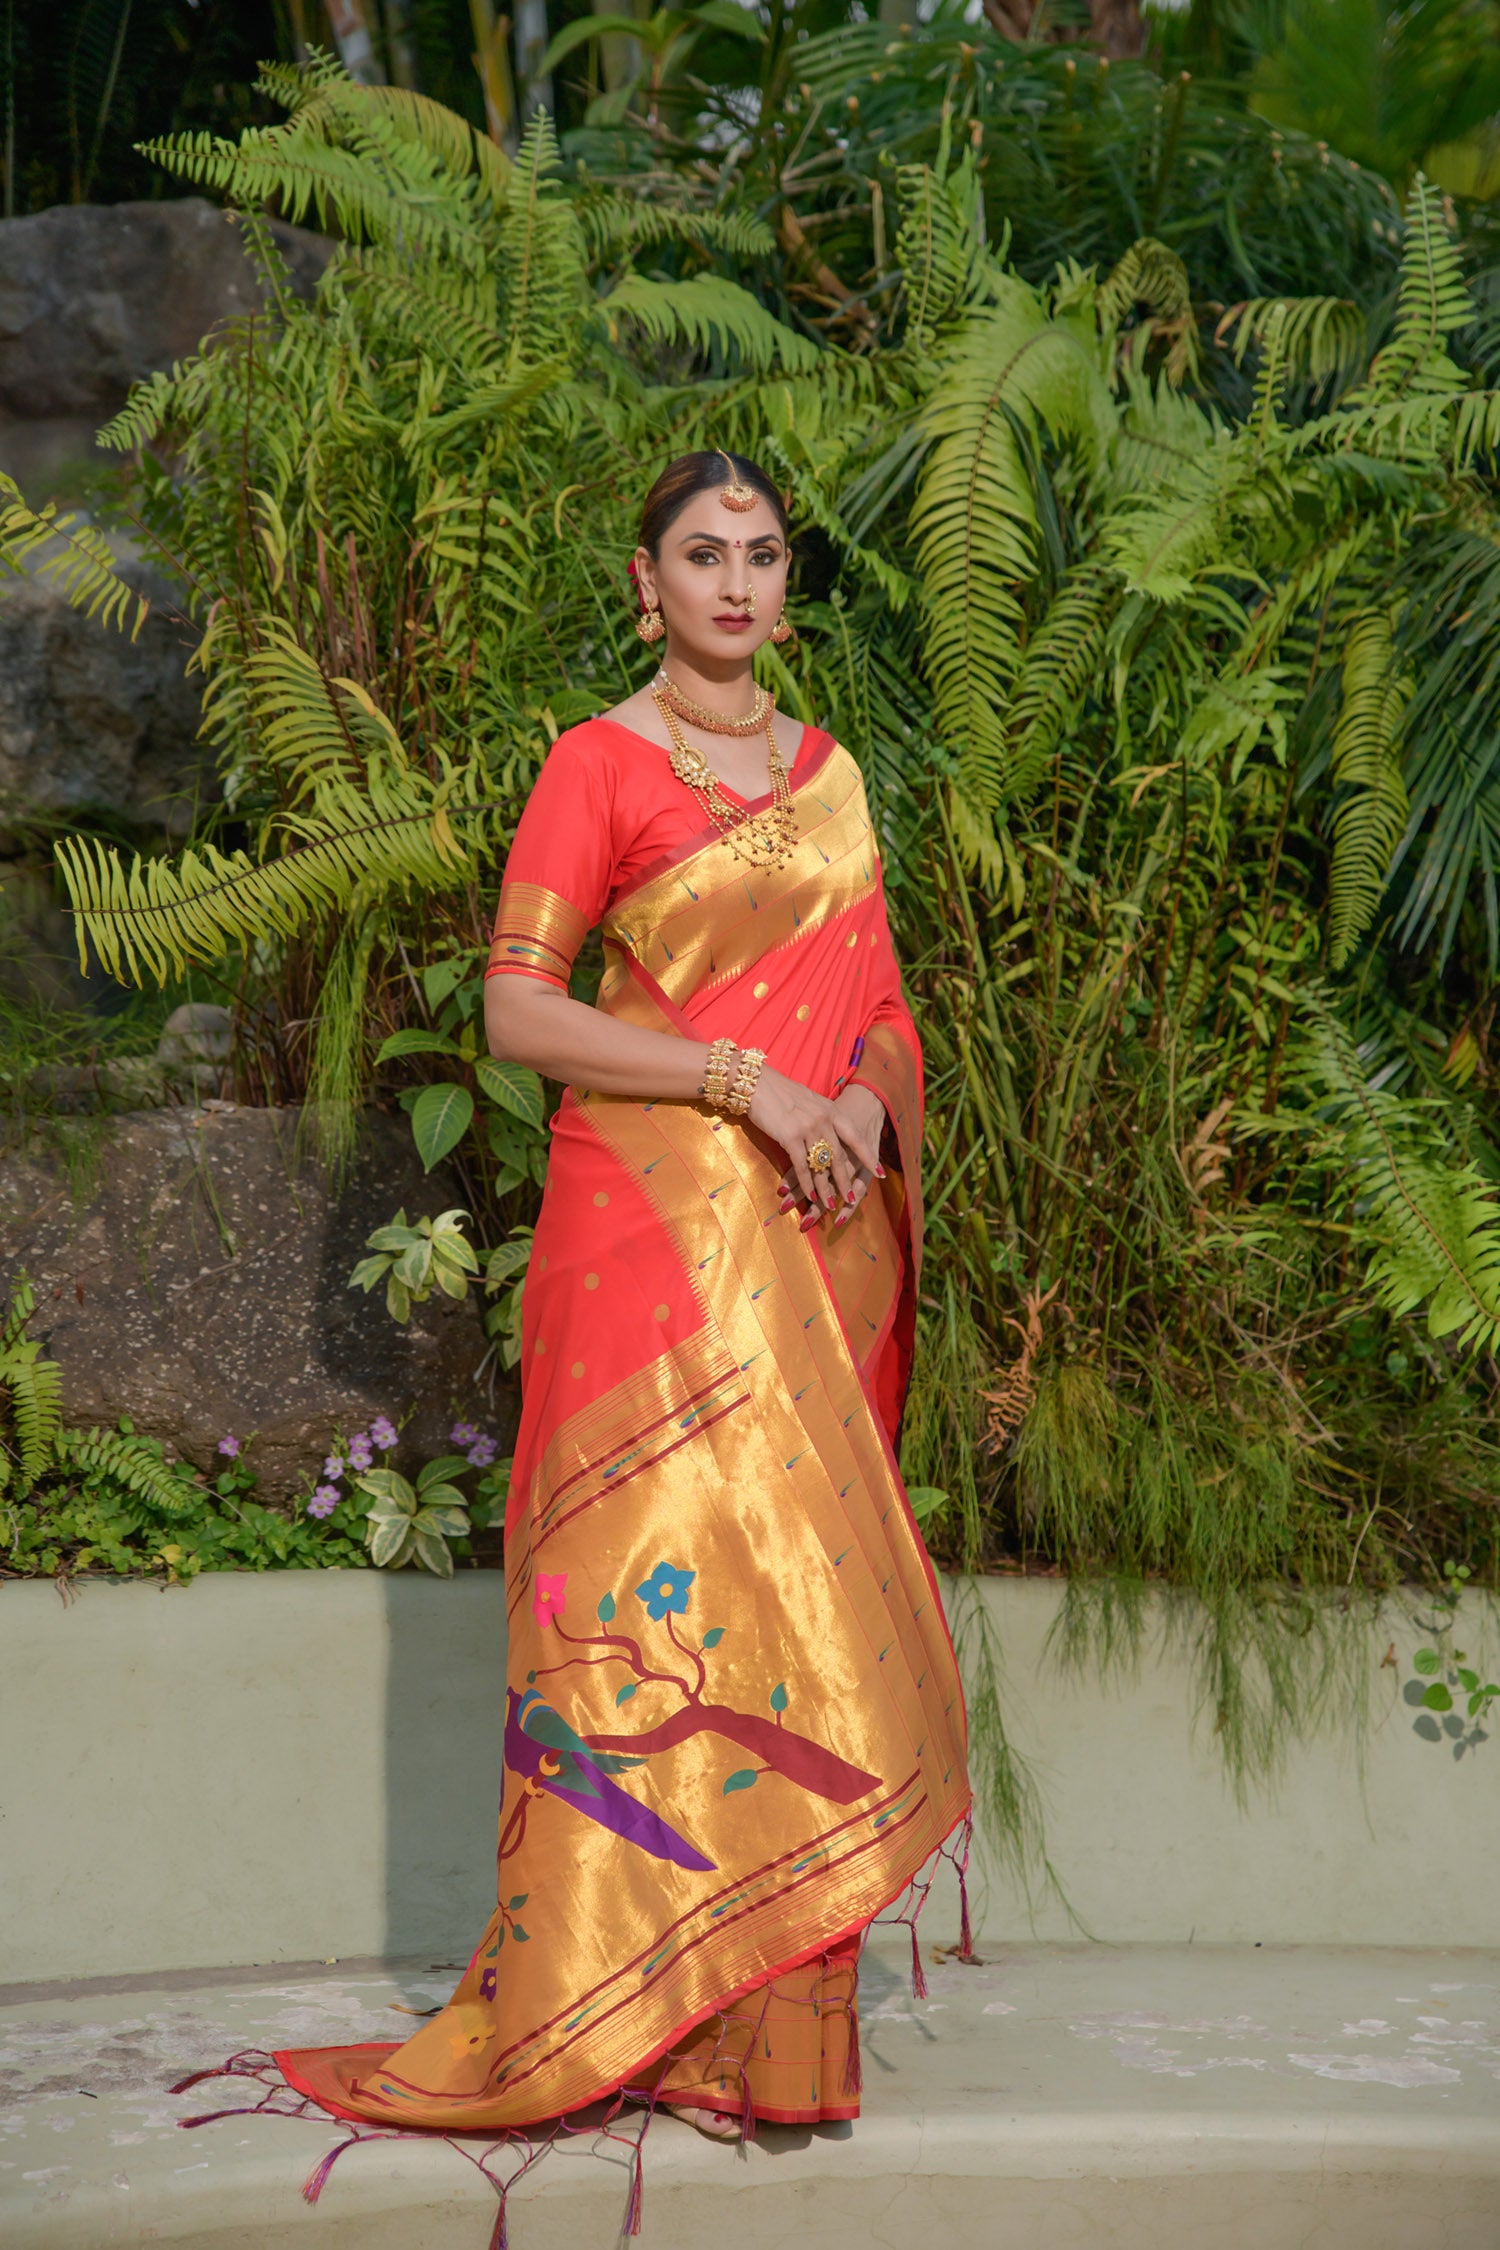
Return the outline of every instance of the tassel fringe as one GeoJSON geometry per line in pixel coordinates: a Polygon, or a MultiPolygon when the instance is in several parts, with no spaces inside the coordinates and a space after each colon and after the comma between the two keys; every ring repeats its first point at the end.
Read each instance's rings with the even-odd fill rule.
{"type": "Polygon", "coordinates": [[[915,1918],[910,1925],[912,1956],[912,1990],[914,1998],[923,1999],[928,1996],[928,1988],[921,1961],[919,1941],[915,1918]]]}

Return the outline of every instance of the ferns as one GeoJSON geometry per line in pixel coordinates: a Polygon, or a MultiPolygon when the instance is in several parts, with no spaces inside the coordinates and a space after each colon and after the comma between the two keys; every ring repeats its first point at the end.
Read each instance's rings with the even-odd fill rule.
{"type": "Polygon", "coordinates": [[[698,350],[738,359],[745,368],[761,375],[780,369],[793,374],[817,367],[820,347],[775,319],[742,287],[715,275],[699,274],[681,282],[659,281],[632,274],[624,277],[601,302],[611,336],[619,336],[624,324],[632,324],[658,345],[688,344],[698,350]]]}
{"type": "Polygon", "coordinates": [[[106,1476],[154,1511],[169,1518],[186,1512],[193,1500],[192,1488],[181,1472],[165,1462],[158,1446],[136,1435],[100,1428],[86,1431],[60,1431],[55,1444],[56,1463],[60,1469],[106,1476]]]}
{"type": "Polygon", "coordinates": [[[161,1514],[178,1514],[189,1504],[191,1493],[182,1473],[165,1464],[159,1446],[132,1434],[101,1429],[83,1431],[63,1429],[61,1370],[26,1333],[35,1309],[34,1293],[24,1275],[12,1282],[9,1302],[0,1318],[0,1386],[9,1427],[0,1419],[0,1490],[23,1500],[45,1474],[75,1471],[106,1477],[161,1514]]]}
{"type": "Polygon", "coordinates": [[[28,507],[13,480],[0,471],[0,568],[18,571],[34,557],[37,571],[56,585],[72,607],[108,626],[129,630],[134,640],[149,611],[149,602],[118,576],[112,551],[102,534],[49,504],[38,512],[28,507]]]}
{"type": "Polygon", "coordinates": [[[1343,668],[1343,702],[1331,752],[1334,780],[1353,793],[1336,810],[1330,886],[1330,957],[1334,968],[1342,967],[1377,911],[1396,846],[1407,820],[1408,803],[1399,760],[1401,726],[1412,683],[1397,670],[1390,614],[1377,612],[1356,618],[1349,629],[1343,668]]]}

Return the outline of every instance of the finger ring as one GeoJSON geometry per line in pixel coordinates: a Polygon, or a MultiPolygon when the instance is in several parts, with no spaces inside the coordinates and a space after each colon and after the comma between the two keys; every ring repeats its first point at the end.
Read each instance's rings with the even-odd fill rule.
{"type": "Polygon", "coordinates": [[[827,1139],[821,1139],[806,1148],[806,1158],[808,1169],[814,1174],[828,1173],[832,1168],[833,1152],[827,1139]]]}

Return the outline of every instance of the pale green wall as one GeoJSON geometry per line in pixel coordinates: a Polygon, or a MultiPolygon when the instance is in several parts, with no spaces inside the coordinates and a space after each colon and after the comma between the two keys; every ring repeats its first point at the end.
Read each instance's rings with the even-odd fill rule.
{"type": "MultiPolygon", "coordinates": [[[[0,1982],[389,1953],[459,1959],[478,1936],[491,1898],[503,1673],[503,1588],[498,1574],[467,1575],[448,1585],[406,1574],[294,1573],[209,1576],[184,1589],[86,1584],[66,1608],[50,1584],[0,1588],[0,1982]]],[[[1392,1671],[1377,1673],[1377,1715],[1360,1777],[1348,1739],[1329,1734],[1291,1758],[1277,1799],[1237,1812],[1210,1743],[1191,1740],[1192,1685],[1181,1656],[1158,1652],[1138,1680],[1105,1684],[1062,1677],[1041,1650],[1059,1596],[1054,1584],[999,1579],[984,1585],[1006,1657],[1006,1709],[1044,1789],[1050,1854],[1083,1925],[1103,1941],[1486,1945],[1500,1942],[1500,1737],[1461,1762],[1415,1738],[1392,1671]]],[[[999,1884],[988,1898],[987,1942],[1031,1934],[1019,1895],[999,1884]]],[[[952,1900],[940,1886],[931,1904],[933,1940],[952,1939],[952,1900]]],[[[1056,1903],[1041,1906],[1036,1935],[1077,1935],[1056,1903]]],[[[1380,1640],[1397,1635],[1405,1674],[1411,1632],[1393,1623],[1380,1640]]]]}

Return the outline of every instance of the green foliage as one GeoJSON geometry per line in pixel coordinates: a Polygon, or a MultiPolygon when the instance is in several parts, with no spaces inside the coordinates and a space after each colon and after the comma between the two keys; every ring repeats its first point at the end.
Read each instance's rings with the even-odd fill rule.
{"type": "Polygon", "coordinates": [[[466,1214],[457,1209],[443,1212],[435,1219],[420,1218],[408,1226],[404,1210],[368,1237],[367,1248],[375,1254],[359,1262],[350,1277],[350,1285],[369,1291],[385,1280],[387,1310],[396,1321],[406,1322],[412,1303],[425,1303],[435,1288],[450,1297],[462,1300],[467,1294],[468,1276],[477,1270],[477,1258],[461,1227],[466,1214]]]}
{"type": "Polygon", "coordinates": [[[471,1524],[463,1493],[448,1480],[449,1460],[428,1463],[419,1474],[415,1486],[393,1469],[375,1469],[357,1478],[358,1489],[370,1496],[366,1536],[372,1562],[380,1568],[399,1568],[411,1562],[436,1575],[451,1577],[455,1566],[449,1540],[466,1536],[471,1524]]]}
{"type": "MultiPolygon", "coordinates": [[[[693,172],[568,184],[540,121],[512,167],[435,114],[313,72],[276,79],[291,118],[251,143],[174,153],[196,176],[337,215],[345,239],[311,306],[273,291],[274,311],[135,395],[113,435],[141,453],[140,505],[194,582],[207,717],[237,834],[143,866],[100,849],[66,863],[89,942],[125,975],[213,957],[246,997],[240,1038],[268,1082],[311,1101],[335,1141],[368,1095],[406,1108],[426,1162],[445,1150],[474,1223],[498,1357],[513,1367],[544,1146],[542,1087],[482,1052],[482,975],[494,873],[547,743],[642,677],[625,574],[640,491],[665,458],[698,442],[760,454],[788,490],[798,544],[797,643],[762,659],[784,708],[829,724],[862,758],[929,1071],[928,1264],[902,1461],[946,1561],[1043,1563],[1070,1571],[1069,1645],[1128,1654],[1150,1584],[1180,1588],[1218,1741],[1241,1779],[1267,1771],[1289,1730],[1352,1700],[1360,1626],[1379,1592],[1452,1556],[1493,1578],[1499,1455],[1490,1386],[1499,1154],[1490,1146],[1487,1037],[1497,933],[1500,543],[1492,477],[1500,401],[1473,373],[1475,312],[1440,198],[1418,180],[1403,217],[1379,180],[1190,88],[1047,49],[1008,51],[945,9],[919,36],[854,25],[757,61],[785,91],[776,126],[737,141],[710,198],[693,172]],[[779,259],[741,271],[743,213],[775,212],[779,259]],[[781,128],[807,137],[799,185],[777,172],[781,128]]],[[[1025,1783],[981,1694],[981,1760],[995,1816],[1026,1832],[1025,1783]]],[[[412,1487],[383,1493],[382,1546],[419,1562],[412,1487]]],[[[428,1249],[393,1238],[368,1286],[428,1249]]]]}

